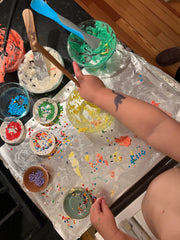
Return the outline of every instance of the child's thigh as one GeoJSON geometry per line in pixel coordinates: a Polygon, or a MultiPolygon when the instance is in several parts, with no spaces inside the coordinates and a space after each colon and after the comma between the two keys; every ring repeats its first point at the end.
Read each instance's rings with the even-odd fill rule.
{"type": "Polygon", "coordinates": [[[172,240],[180,239],[180,168],[173,168],[161,174],[152,181],[148,188],[142,204],[142,211],[147,224],[156,237],[160,239],[174,239],[172,240]]]}

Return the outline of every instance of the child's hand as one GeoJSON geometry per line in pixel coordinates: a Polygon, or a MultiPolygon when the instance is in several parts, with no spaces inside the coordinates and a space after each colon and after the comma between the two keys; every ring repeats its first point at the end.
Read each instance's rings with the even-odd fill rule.
{"type": "Polygon", "coordinates": [[[99,90],[105,87],[103,83],[99,78],[92,75],[83,75],[81,71],[81,70],[76,62],[73,62],[73,67],[76,78],[77,78],[80,85],[80,88],[78,88],[78,91],[81,97],[86,100],[91,102],[94,103],[95,96],[97,95],[99,90]]]}
{"type": "Polygon", "coordinates": [[[95,203],[91,206],[90,215],[91,223],[102,236],[105,239],[110,239],[112,240],[117,238],[115,237],[119,232],[119,231],[116,225],[114,217],[112,213],[107,205],[104,198],[98,198],[95,203]]]}

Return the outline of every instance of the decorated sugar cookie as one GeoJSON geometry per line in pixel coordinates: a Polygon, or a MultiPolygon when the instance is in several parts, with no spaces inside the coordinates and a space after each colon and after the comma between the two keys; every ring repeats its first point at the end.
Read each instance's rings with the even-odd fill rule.
{"type": "Polygon", "coordinates": [[[14,144],[12,145],[18,144],[23,141],[24,137],[24,127],[21,121],[20,120],[16,120],[16,121],[7,122],[3,122],[1,125],[0,132],[1,137],[3,141],[9,144],[14,144]]]}
{"type": "Polygon", "coordinates": [[[35,120],[44,125],[51,123],[56,117],[58,113],[58,107],[55,101],[54,101],[50,98],[41,98],[34,104],[33,109],[33,116],[35,119],[35,120]]]}
{"type": "Polygon", "coordinates": [[[55,146],[56,142],[55,137],[50,131],[43,129],[42,129],[33,133],[33,134],[30,140],[30,146],[33,152],[38,155],[42,156],[46,156],[52,152],[55,148],[55,146]]]}

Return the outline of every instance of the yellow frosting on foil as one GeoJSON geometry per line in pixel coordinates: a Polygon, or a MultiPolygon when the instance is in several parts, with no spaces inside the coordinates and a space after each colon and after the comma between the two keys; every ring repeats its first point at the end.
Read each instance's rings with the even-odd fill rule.
{"type": "Polygon", "coordinates": [[[68,156],[68,158],[70,161],[72,166],[75,173],[82,178],[82,176],[80,172],[79,165],[79,163],[77,159],[75,158],[74,153],[75,152],[71,152],[68,156]]]}

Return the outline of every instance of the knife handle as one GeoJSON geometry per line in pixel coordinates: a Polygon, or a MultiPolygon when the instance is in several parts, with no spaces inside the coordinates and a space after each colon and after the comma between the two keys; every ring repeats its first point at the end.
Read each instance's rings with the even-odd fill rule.
{"type": "Polygon", "coordinates": [[[33,44],[34,40],[35,41],[37,42],[37,38],[35,25],[34,20],[33,14],[31,10],[27,8],[28,9],[24,9],[22,14],[26,30],[30,45],[30,46],[32,50],[32,51],[36,51],[36,49],[34,45],[33,44]]]}

